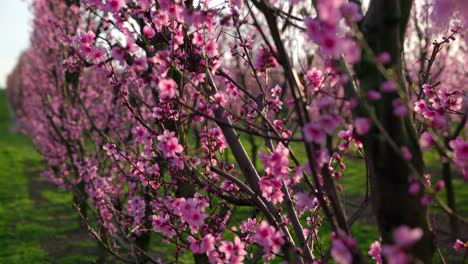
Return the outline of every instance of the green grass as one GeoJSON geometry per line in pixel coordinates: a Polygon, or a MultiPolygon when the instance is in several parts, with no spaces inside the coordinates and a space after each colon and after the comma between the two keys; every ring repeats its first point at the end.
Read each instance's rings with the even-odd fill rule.
{"type": "Polygon", "coordinates": [[[51,256],[44,247],[49,240],[76,248],[95,246],[95,242],[85,241],[70,241],[67,236],[70,232],[74,232],[80,228],[76,216],[71,207],[71,194],[57,190],[44,190],[39,193],[44,201],[39,203],[31,198],[28,189],[28,173],[35,173],[34,177],[39,177],[39,173],[42,167],[40,156],[34,149],[29,139],[12,132],[12,126],[5,100],[4,90],[0,90],[0,202],[0,263],[24,264],[33,263],[91,263],[95,260],[95,256],[88,256],[74,255],[58,258],[51,256]]]}

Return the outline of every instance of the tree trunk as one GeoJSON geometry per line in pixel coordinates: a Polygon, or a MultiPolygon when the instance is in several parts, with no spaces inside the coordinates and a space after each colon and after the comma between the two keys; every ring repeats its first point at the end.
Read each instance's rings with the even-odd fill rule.
{"type": "MultiPolygon", "coordinates": [[[[362,139],[364,145],[367,169],[371,184],[372,205],[381,235],[384,244],[393,244],[393,231],[399,226],[404,225],[421,228],[424,232],[424,237],[409,250],[410,254],[424,263],[432,263],[434,251],[433,235],[429,228],[426,218],[426,209],[420,204],[420,196],[414,197],[409,195],[409,177],[423,177],[424,165],[413,120],[409,114],[404,117],[395,117],[393,104],[394,100],[405,100],[397,92],[382,94],[382,99],[375,102],[365,102],[369,107],[362,105],[355,110],[354,115],[364,117],[374,117],[389,135],[384,135],[374,121],[372,130],[362,139]],[[409,162],[402,158],[400,148],[404,146],[408,147],[413,157],[409,162]]],[[[403,67],[401,56],[403,49],[403,41],[412,1],[408,0],[373,0],[365,17],[360,26],[364,36],[371,50],[363,49],[361,62],[355,66],[357,76],[362,95],[371,90],[378,90],[379,86],[386,80],[375,64],[375,55],[385,52],[390,54],[392,61],[388,68],[389,72],[397,79],[403,95],[407,93],[402,72],[403,67]]]]}
{"type": "MultiPolygon", "coordinates": [[[[442,173],[445,184],[447,203],[450,208],[456,213],[456,207],[454,191],[452,179],[451,166],[452,165],[448,162],[444,162],[442,165],[442,173]]],[[[454,242],[458,235],[459,230],[458,227],[458,221],[456,217],[452,214],[450,216],[449,214],[450,228],[450,232],[451,238],[454,242]]]]}

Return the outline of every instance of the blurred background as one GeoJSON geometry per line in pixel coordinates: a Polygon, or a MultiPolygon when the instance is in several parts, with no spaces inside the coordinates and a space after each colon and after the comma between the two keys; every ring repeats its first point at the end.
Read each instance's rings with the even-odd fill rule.
{"type": "Polygon", "coordinates": [[[0,17],[0,37],[2,40],[0,43],[0,88],[4,89],[5,87],[7,75],[11,72],[17,61],[22,51],[26,49],[29,43],[30,26],[32,17],[29,11],[29,8],[30,0],[1,0],[0,17]]]}

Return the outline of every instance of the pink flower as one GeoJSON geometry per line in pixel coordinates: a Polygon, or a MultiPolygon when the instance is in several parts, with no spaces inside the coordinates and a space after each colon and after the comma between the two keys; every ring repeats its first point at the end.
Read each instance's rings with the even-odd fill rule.
{"type": "Polygon", "coordinates": [[[193,237],[188,235],[187,240],[190,244],[189,249],[195,254],[200,254],[205,253],[200,250],[200,241],[197,240],[193,237]]]}
{"type": "Polygon", "coordinates": [[[223,241],[222,240],[221,244],[218,249],[219,252],[224,254],[224,258],[226,259],[230,259],[233,254],[234,256],[234,248],[232,243],[231,242],[223,241]]]}
{"type": "Polygon", "coordinates": [[[384,93],[390,93],[396,91],[397,88],[395,83],[392,81],[387,81],[383,83],[382,83],[380,87],[380,91],[382,91],[384,93]]]}
{"type": "Polygon", "coordinates": [[[278,62],[277,61],[270,50],[267,48],[261,48],[258,50],[257,59],[255,65],[255,67],[258,71],[263,72],[270,68],[274,68],[278,66],[278,62]]]}
{"type": "Polygon", "coordinates": [[[318,19],[314,19],[310,17],[306,17],[304,20],[305,23],[307,36],[313,41],[316,43],[319,43],[322,32],[320,21],[318,19]]]}
{"type": "Polygon", "coordinates": [[[454,250],[457,251],[458,251],[464,248],[468,248],[468,243],[463,243],[461,240],[457,239],[453,246],[454,250]]]}
{"type": "Polygon", "coordinates": [[[320,48],[321,53],[325,56],[329,56],[336,59],[340,57],[342,50],[343,42],[342,44],[342,39],[341,39],[337,36],[333,34],[324,34],[321,39],[319,43],[321,50],[320,48]]]}
{"type": "Polygon", "coordinates": [[[408,111],[407,107],[403,105],[399,99],[395,99],[392,103],[393,107],[393,114],[398,117],[402,118],[406,116],[408,112],[408,111]]]}
{"type": "Polygon", "coordinates": [[[349,39],[347,39],[343,41],[342,46],[343,54],[347,62],[351,64],[355,64],[359,62],[361,59],[361,49],[359,45],[354,41],[349,39]]]}
{"type": "Polygon", "coordinates": [[[331,254],[333,258],[337,263],[342,264],[351,264],[352,262],[352,254],[341,239],[332,239],[332,245],[331,254]]]}
{"type": "Polygon", "coordinates": [[[254,242],[258,244],[263,247],[264,252],[268,257],[271,253],[275,254],[279,252],[282,246],[285,242],[282,234],[280,231],[276,231],[274,227],[269,225],[267,221],[262,221],[256,233],[253,238],[254,242]]]}
{"type": "Polygon", "coordinates": [[[107,155],[111,156],[112,155],[117,153],[117,149],[115,144],[110,144],[108,143],[103,146],[103,149],[107,151],[107,155]]]}
{"type": "Polygon", "coordinates": [[[425,100],[420,100],[414,103],[414,110],[415,112],[420,114],[424,114],[424,113],[428,108],[425,100]]]}
{"type": "Polygon", "coordinates": [[[329,114],[326,114],[322,115],[319,121],[319,123],[322,128],[328,135],[332,135],[335,131],[339,125],[339,121],[340,121],[339,117],[334,115],[329,114]]]}
{"type": "Polygon", "coordinates": [[[275,178],[279,180],[289,180],[289,162],[288,158],[289,154],[289,149],[285,147],[281,143],[277,145],[275,151],[271,155],[267,156],[260,152],[260,157],[263,161],[265,169],[265,173],[269,176],[275,178]]]}
{"type": "Polygon", "coordinates": [[[306,141],[309,142],[313,142],[318,144],[322,144],[325,140],[326,138],[326,134],[321,130],[320,126],[316,123],[311,122],[311,123],[306,124],[303,129],[304,136],[306,141]]]}
{"type": "Polygon", "coordinates": [[[379,92],[372,90],[371,90],[367,92],[366,96],[368,100],[372,101],[376,101],[381,99],[381,94],[379,92]]]}
{"type": "Polygon", "coordinates": [[[313,91],[317,91],[319,87],[322,83],[323,79],[323,75],[322,71],[314,67],[306,72],[306,80],[310,82],[312,90],[313,91]]]}
{"type": "Polygon", "coordinates": [[[240,226],[240,228],[243,233],[254,233],[256,230],[257,221],[256,218],[248,218],[248,219],[242,222],[240,226]]]}
{"type": "Polygon", "coordinates": [[[125,0],[108,0],[107,3],[107,7],[110,12],[115,13],[119,12],[121,8],[125,5],[125,0]]]}
{"type": "Polygon", "coordinates": [[[377,62],[384,65],[389,64],[391,61],[391,57],[389,53],[385,52],[381,53],[380,53],[377,58],[377,62]]]}
{"type": "Polygon", "coordinates": [[[241,0],[229,0],[229,3],[230,7],[239,9],[240,10],[242,9],[243,5],[243,1],[241,0]]]}
{"type": "Polygon", "coordinates": [[[402,225],[395,229],[393,233],[395,244],[395,245],[400,247],[403,248],[407,248],[412,246],[413,245],[422,238],[423,234],[423,230],[420,228],[411,228],[405,225],[402,225]]]}
{"type": "Polygon", "coordinates": [[[410,262],[411,258],[407,255],[405,251],[400,248],[396,246],[388,245],[384,245],[382,248],[382,253],[386,258],[387,262],[390,264],[410,264],[410,262]]]}
{"type": "Polygon", "coordinates": [[[273,203],[274,204],[278,204],[282,202],[284,194],[281,190],[282,185],[281,181],[270,178],[263,177],[260,181],[260,191],[262,192],[262,196],[273,203]]]}
{"type": "Polygon", "coordinates": [[[313,199],[304,193],[300,192],[301,193],[298,193],[293,196],[296,203],[296,208],[299,214],[300,215],[301,215],[305,212],[311,210],[317,206],[318,206],[318,202],[317,198],[315,198],[313,199]]]}
{"type": "Polygon", "coordinates": [[[421,196],[420,202],[423,207],[427,207],[430,204],[431,200],[429,196],[425,195],[422,198],[421,196]]]}
{"type": "Polygon", "coordinates": [[[434,143],[434,141],[432,137],[429,133],[425,132],[423,133],[422,133],[420,138],[419,141],[420,146],[423,151],[428,151],[430,148],[434,143]]]}
{"type": "Polygon", "coordinates": [[[341,7],[341,11],[344,16],[349,17],[352,21],[357,22],[361,20],[362,18],[362,16],[359,11],[359,7],[354,3],[350,2],[346,3],[344,3],[341,7]]]}
{"type": "Polygon", "coordinates": [[[461,137],[458,137],[454,140],[450,141],[449,146],[453,149],[454,155],[455,165],[460,168],[463,169],[464,173],[464,177],[465,181],[468,181],[468,175],[467,171],[468,165],[468,142],[464,141],[461,137]]]}
{"type": "Polygon", "coordinates": [[[204,36],[203,38],[203,34],[196,32],[195,32],[193,36],[192,43],[193,44],[199,47],[202,47],[205,41],[204,36]]]}
{"type": "Polygon", "coordinates": [[[412,155],[408,147],[404,146],[403,146],[399,149],[401,149],[401,153],[402,157],[405,161],[408,161],[412,159],[412,155]]]}
{"type": "Polygon", "coordinates": [[[153,229],[155,232],[160,232],[170,237],[174,236],[176,234],[172,227],[171,228],[169,221],[171,220],[170,219],[169,215],[165,214],[162,215],[164,216],[161,216],[153,215],[152,219],[152,223],[153,229]]]}
{"type": "Polygon", "coordinates": [[[147,129],[139,126],[138,126],[133,129],[133,133],[135,137],[135,140],[140,143],[145,144],[151,140],[149,135],[148,134],[147,129]]]}
{"type": "Polygon", "coordinates": [[[155,31],[150,27],[152,26],[146,25],[145,25],[142,30],[145,37],[148,38],[153,38],[155,35],[155,31]]]}
{"type": "Polygon", "coordinates": [[[425,185],[426,187],[430,187],[431,185],[431,175],[429,174],[425,174],[424,177],[425,181],[425,185]]]}
{"type": "Polygon", "coordinates": [[[341,6],[345,3],[345,0],[318,0],[317,2],[317,6],[319,17],[322,21],[327,22],[327,23],[332,25],[337,24],[340,19],[342,18],[342,14],[340,10],[341,6]]]}
{"type": "Polygon", "coordinates": [[[354,125],[356,133],[361,136],[367,134],[370,129],[371,123],[370,125],[370,120],[367,118],[358,118],[354,121],[354,125]]]}
{"type": "Polygon", "coordinates": [[[215,248],[215,238],[210,234],[206,234],[201,241],[200,246],[200,251],[203,252],[210,252],[214,250],[215,248]]]}
{"type": "Polygon", "coordinates": [[[157,87],[158,89],[159,94],[162,100],[165,100],[175,98],[178,93],[177,87],[178,89],[178,87],[175,81],[171,79],[161,79],[159,82],[157,87]]]}
{"type": "Polygon", "coordinates": [[[280,86],[279,85],[275,85],[275,87],[271,89],[271,92],[273,97],[277,97],[281,95],[281,90],[282,90],[280,86]]]}
{"type": "Polygon", "coordinates": [[[417,196],[419,194],[420,190],[420,186],[418,182],[416,181],[415,181],[411,183],[409,189],[409,194],[413,196],[417,196]]]}
{"type": "Polygon", "coordinates": [[[167,130],[164,130],[163,134],[158,136],[157,138],[160,142],[158,143],[158,147],[165,157],[169,158],[170,157],[176,157],[177,154],[182,152],[183,151],[183,147],[178,143],[178,139],[174,136],[176,132],[171,132],[167,130]]]}
{"type": "Polygon", "coordinates": [[[445,181],[441,180],[437,182],[435,186],[435,191],[438,192],[444,188],[445,186],[445,181]]]}
{"type": "Polygon", "coordinates": [[[376,264],[382,264],[383,262],[381,255],[381,245],[379,241],[375,241],[370,245],[370,249],[368,253],[369,257],[370,255],[372,259],[376,261],[376,264]]]}

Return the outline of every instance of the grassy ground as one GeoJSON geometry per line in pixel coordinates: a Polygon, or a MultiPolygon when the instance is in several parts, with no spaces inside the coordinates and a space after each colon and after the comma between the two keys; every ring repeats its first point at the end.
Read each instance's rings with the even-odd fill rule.
{"type": "Polygon", "coordinates": [[[0,90],[0,207],[0,263],[16,263],[20,264],[37,263],[92,263],[96,258],[95,243],[80,226],[76,216],[71,207],[71,197],[69,193],[62,192],[47,183],[38,176],[43,167],[39,156],[28,139],[12,132],[12,128],[5,102],[4,90],[0,90]]]}

